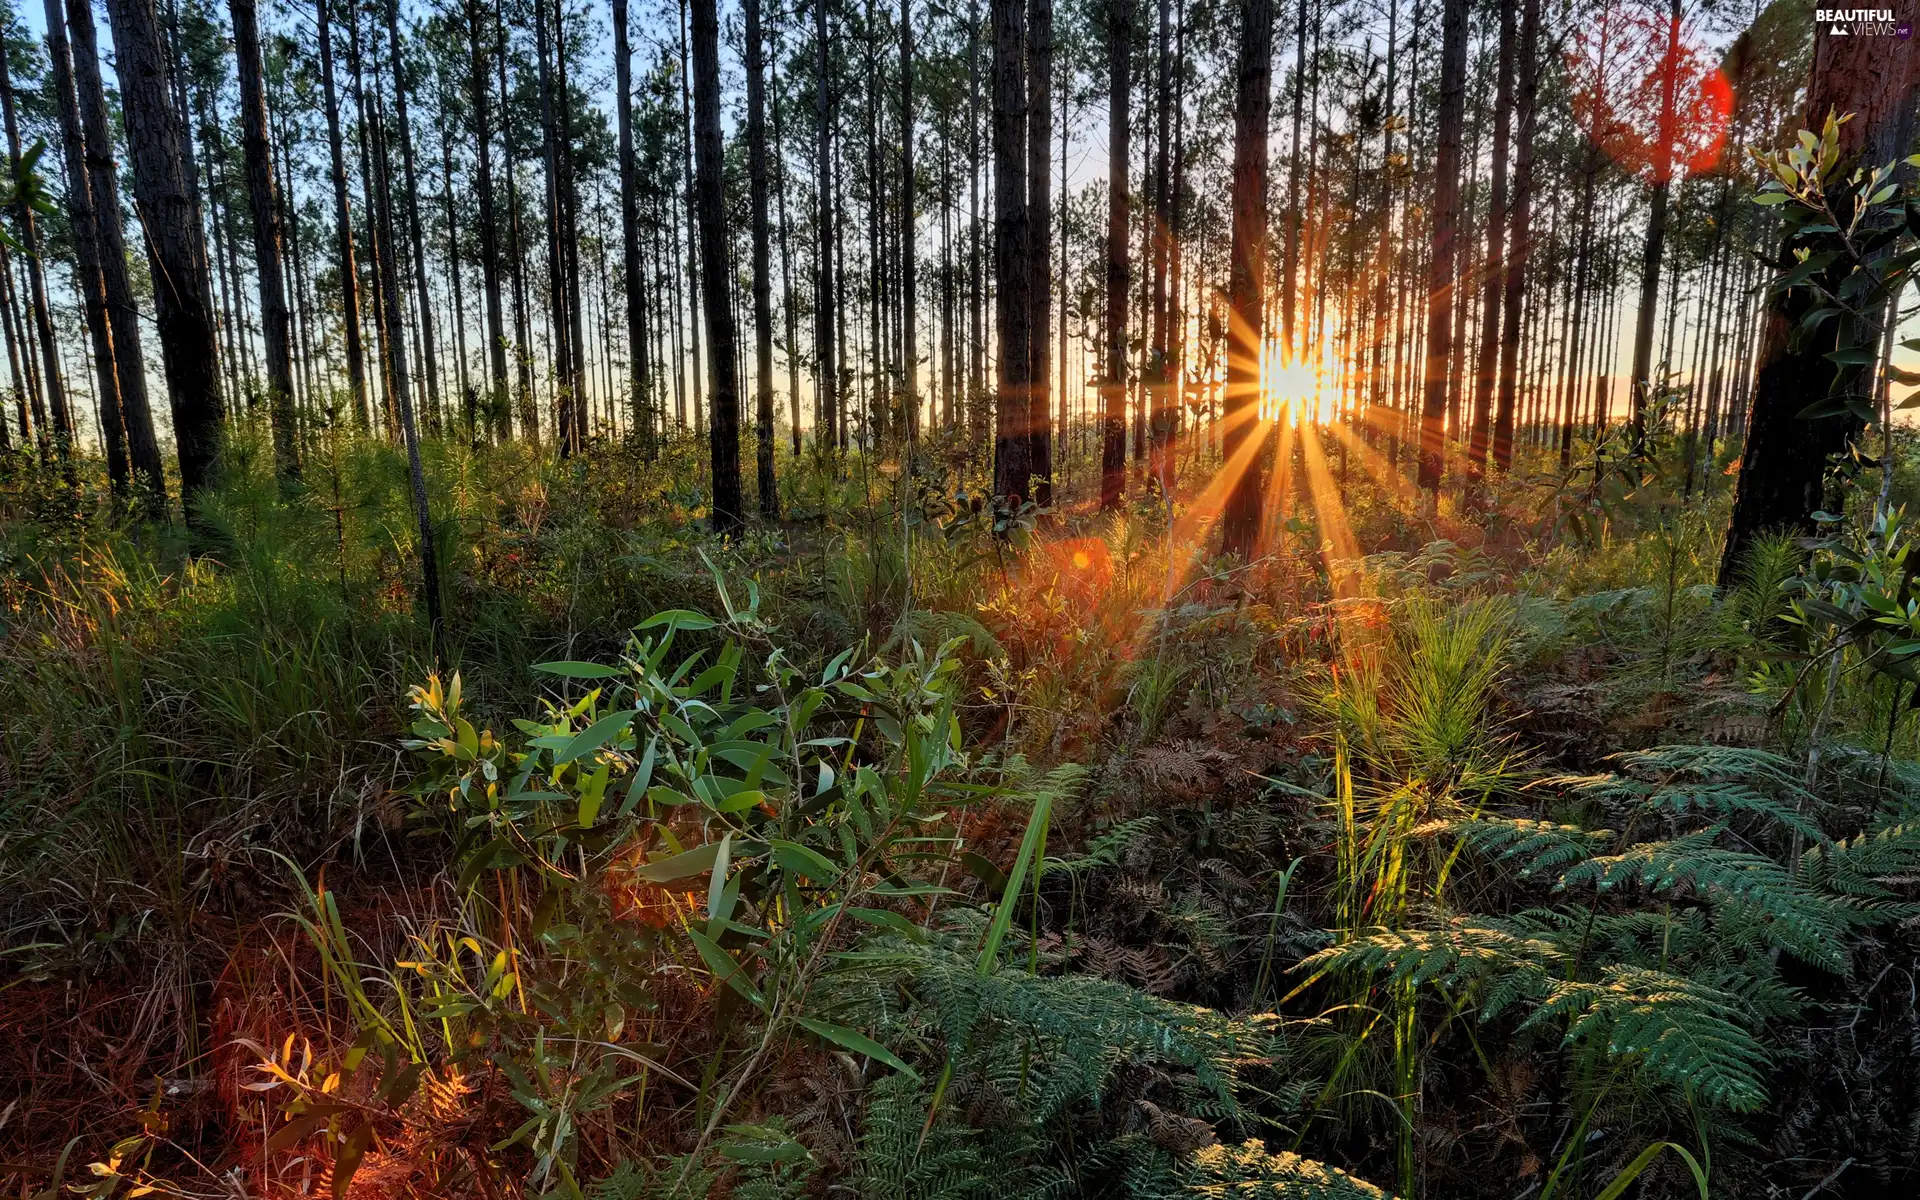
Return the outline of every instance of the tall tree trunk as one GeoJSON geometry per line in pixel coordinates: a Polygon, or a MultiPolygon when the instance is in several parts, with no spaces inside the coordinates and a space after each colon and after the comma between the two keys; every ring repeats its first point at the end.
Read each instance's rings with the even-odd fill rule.
{"type": "Polygon", "coordinates": [[[1235,90],[1227,380],[1224,402],[1223,470],[1233,472],[1223,518],[1223,552],[1248,559],[1256,548],[1261,522],[1262,470],[1258,446],[1250,444],[1257,418],[1265,324],[1264,286],[1267,276],[1267,179],[1273,33],[1272,0],[1241,0],[1241,51],[1235,90]]]}
{"type": "Polygon", "coordinates": [[[1281,288],[1283,361],[1292,363],[1299,348],[1295,335],[1302,224],[1301,197],[1301,147],[1307,69],[1307,34],[1309,22],[1309,0],[1299,0],[1296,57],[1292,91],[1292,110],[1288,170],[1287,230],[1284,247],[1284,280],[1281,288]]]}
{"type": "Polygon", "coordinates": [[[497,438],[504,441],[509,435],[510,424],[508,392],[507,345],[500,273],[499,241],[492,164],[490,101],[491,97],[481,23],[481,0],[465,0],[464,9],[469,45],[469,112],[476,159],[479,246],[486,314],[489,376],[488,420],[497,438]]]}
{"type": "Polygon", "coordinates": [[[1525,0],[1518,52],[1518,134],[1510,224],[1511,242],[1505,262],[1496,413],[1493,431],[1493,451],[1496,468],[1503,473],[1511,467],[1521,338],[1521,319],[1530,269],[1534,144],[1538,128],[1540,0],[1525,0]]]}
{"type": "Polygon", "coordinates": [[[900,13],[901,192],[900,196],[901,280],[902,401],[908,445],[914,446],[918,443],[920,407],[917,351],[917,259],[916,236],[917,210],[915,170],[914,53],[911,0],[901,0],[900,13]]]}
{"type": "MultiPolygon", "coordinates": [[[[1813,532],[1812,514],[1824,506],[1825,471],[1861,431],[1863,422],[1852,414],[1802,418],[1803,409],[1831,391],[1834,365],[1823,356],[1837,349],[1840,322],[1830,321],[1794,347],[1789,337],[1815,303],[1804,289],[1796,289],[1770,303],[1761,332],[1740,474],[1719,576],[1722,588],[1734,584],[1754,539],[1769,531],[1813,532]]],[[[1852,119],[1839,126],[1840,166],[1835,178],[1844,178],[1848,162],[1870,170],[1893,162],[1911,149],[1917,89],[1920,85],[1920,46],[1870,37],[1817,37],[1803,118],[1804,127],[1818,130],[1830,114],[1852,114],[1852,119]]],[[[1859,341],[1872,346],[1877,331],[1868,329],[1859,341]]]]}
{"type": "Polygon", "coordinates": [[[775,416],[773,374],[773,320],[771,300],[770,229],[768,206],[768,175],[763,42],[760,17],[761,0],[745,0],[745,24],[748,115],[747,119],[752,249],[752,285],[755,333],[757,446],[756,467],[760,514],[770,520],[778,518],[779,508],[775,469],[775,416]]]}
{"type": "Polygon", "coordinates": [[[300,472],[295,423],[290,319],[282,264],[279,198],[267,128],[267,111],[255,0],[228,0],[234,31],[242,120],[242,143],[254,229],[255,254],[276,470],[283,482],[298,479],[300,472]]]}
{"type": "Polygon", "coordinates": [[[1477,352],[1472,423],[1468,459],[1471,469],[1477,472],[1485,467],[1488,457],[1493,401],[1499,366],[1501,304],[1507,281],[1504,263],[1508,213],[1508,151],[1511,134],[1514,91],[1516,0],[1499,0],[1499,20],[1490,203],[1487,221],[1485,259],[1482,270],[1482,307],[1477,352]]]}
{"type": "Polygon", "coordinates": [[[1680,0],[1671,0],[1666,42],[1660,68],[1661,104],[1652,164],[1654,179],[1649,198],[1649,216],[1643,251],[1641,285],[1631,369],[1632,451],[1637,458],[1646,452],[1646,409],[1651,398],[1651,361],[1655,319],[1659,302],[1659,284],[1666,232],[1670,187],[1674,171],[1675,111],[1681,13],[1680,0]]]}
{"type": "Polygon", "coordinates": [[[1460,167],[1466,67],[1467,0],[1444,0],[1438,122],[1438,146],[1435,163],[1427,305],[1427,321],[1418,485],[1436,496],[1444,474],[1444,425],[1447,407],[1449,362],[1453,351],[1454,255],[1460,205],[1460,167]]]}
{"type": "Polygon", "coordinates": [[[359,289],[339,107],[335,84],[327,0],[316,0],[319,52],[331,158],[331,179],[334,197],[338,264],[342,297],[344,345],[353,414],[359,429],[369,429],[369,412],[360,313],[359,289]]]}
{"type": "MultiPolygon", "coordinates": [[[[739,448],[739,406],[735,370],[735,324],[729,280],[721,130],[720,126],[719,33],[716,0],[693,0],[692,33],[695,122],[694,132],[697,212],[700,236],[711,401],[710,442],[713,525],[722,532],[739,528],[742,518],[739,448]]],[[[757,237],[756,258],[764,258],[764,239],[757,237]]]]}
{"type": "Polygon", "coordinates": [[[394,118],[398,128],[404,178],[408,238],[411,246],[418,313],[420,351],[423,359],[427,405],[427,424],[430,430],[438,427],[442,410],[439,388],[439,369],[433,316],[426,267],[415,159],[408,106],[408,89],[405,64],[401,55],[398,20],[398,0],[387,0],[385,15],[393,80],[394,118]]]}
{"type": "MultiPolygon", "coordinates": [[[[788,168],[784,153],[785,144],[781,119],[782,106],[776,94],[771,113],[773,152],[775,166],[774,187],[777,216],[776,222],[781,266],[782,312],[784,321],[790,422],[790,443],[793,456],[797,463],[802,451],[802,415],[799,391],[800,359],[787,200],[788,168]]],[[[775,79],[779,78],[780,46],[777,22],[771,34],[775,79]]]]}
{"type": "Polygon", "coordinates": [[[588,436],[585,349],[582,306],[584,293],[579,268],[579,200],[572,149],[574,124],[568,65],[569,57],[564,0],[554,0],[554,40],[556,121],[559,134],[559,194],[562,230],[563,275],[566,287],[569,358],[566,395],[572,406],[574,427],[582,449],[588,436]]]}
{"type": "MultiPolygon", "coordinates": [[[[34,325],[44,364],[44,385],[54,428],[55,451],[64,458],[76,433],[64,386],[57,343],[54,337],[42,259],[42,248],[37,215],[23,191],[16,193],[13,214],[26,261],[34,325]]],[[[0,52],[0,109],[3,113],[12,176],[18,177],[22,155],[13,88],[6,54],[0,52]]],[[[5,34],[6,22],[0,22],[0,36],[5,34]]]]}
{"type": "Polygon", "coordinates": [[[541,133],[545,189],[549,291],[549,324],[552,336],[552,367],[556,390],[555,416],[556,440],[562,458],[582,449],[582,432],[575,427],[573,402],[568,388],[572,377],[572,354],[567,298],[569,287],[564,247],[565,219],[561,160],[568,152],[560,125],[553,69],[547,0],[534,0],[536,15],[536,50],[539,75],[541,133]]]}
{"type": "Polygon", "coordinates": [[[627,0],[613,0],[613,9],[623,257],[623,271],[627,285],[627,328],[630,370],[630,399],[634,425],[645,453],[652,456],[654,432],[647,400],[647,361],[641,279],[638,208],[638,183],[632,133],[632,92],[627,0]]]}
{"type": "Polygon", "coordinates": [[[1105,368],[1102,373],[1101,508],[1116,511],[1123,500],[1126,471],[1126,411],[1128,380],[1127,316],[1131,281],[1129,238],[1131,219],[1129,185],[1131,105],[1132,0],[1106,0],[1109,78],[1108,208],[1105,247],[1105,368]]]}
{"type": "Polygon", "coordinates": [[[1051,144],[1052,132],[1054,25],[1053,0],[1028,0],[1028,121],[1027,144],[1028,223],[1027,279],[1029,360],[1026,376],[1028,392],[1028,459],[1036,503],[1045,506],[1052,503],[1051,308],[1053,274],[1051,256],[1051,144]]]}
{"type": "Polygon", "coordinates": [[[832,138],[830,72],[829,0],[812,0],[815,20],[816,60],[816,234],[816,293],[815,318],[816,352],[815,439],[829,448],[840,445],[837,420],[838,370],[836,363],[834,329],[835,306],[833,208],[831,169],[832,138]]]}
{"type": "Polygon", "coordinates": [[[994,256],[997,377],[994,492],[1012,502],[1031,498],[1032,471],[1029,406],[1030,334],[1029,266],[1030,242],[1026,145],[1029,95],[1026,80],[1026,33],[1023,0],[992,0],[993,80],[992,146],[994,170],[994,256]]]}
{"type": "Polygon", "coordinates": [[[199,524],[192,503],[212,484],[224,416],[218,380],[219,361],[208,281],[209,270],[198,194],[186,161],[184,126],[168,82],[165,53],[151,0],[109,0],[108,9],[116,51],[116,69],[133,168],[136,200],[155,281],[155,307],[190,528],[199,524]]]}
{"type": "MultiPolygon", "coordinates": [[[[67,191],[66,197],[74,254],[74,286],[80,293],[94,359],[99,426],[112,490],[118,500],[130,497],[132,482],[116,363],[103,281],[100,271],[95,213],[64,22],[58,0],[48,0],[48,47],[60,124],[67,191]]],[[[0,419],[0,450],[8,449],[4,419],[0,419]]]]}
{"type": "MultiPolygon", "coordinates": [[[[84,146],[85,174],[90,193],[96,254],[116,373],[117,393],[131,470],[138,477],[149,517],[160,520],[168,510],[164,468],[152,418],[139,317],[127,264],[120,193],[110,122],[100,73],[97,33],[89,0],[68,0],[66,32],[70,35],[75,94],[84,146]]],[[[54,0],[49,0],[48,22],[50,31],[60,24],[54,0]]]]}

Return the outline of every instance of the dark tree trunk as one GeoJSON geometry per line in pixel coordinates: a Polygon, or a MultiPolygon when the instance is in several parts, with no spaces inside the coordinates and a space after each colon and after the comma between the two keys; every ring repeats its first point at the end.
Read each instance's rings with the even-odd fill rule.
{"type": "Polygon", "coordinates": [[[902,404],[908,445],[917,445],[919,433],[919,394],[917,350],[917,293],[916,204],[914,144],[914,74],[911,0],[901,0],[900,15],[901,192],[900,196],[901,322],[902,404]]]}
{"type": "Polygon", "coordinates": [[[318,41],[331,159],[331,180],[334,194],[337,250],[342,297],[344,344],[353,413],[359,429],[369,429],[369,412],[360,313],[359,288],[338,100],[335,85],[327,0],[317,0],[318,41]]]}
{"type": "Polygon", "coordinates": [[[1454,256],[1460,204],[1460,166],[1465,84],[1467,17],[1467,0],[1444,0],[1437,150],[1435,166],[1427,305],[1427,321],[1418,478],[1419,487],[1437,495],[1444,472],[1444,427],[1447,403],[1449,362],[1453,352],[1454,256]]]}
{"type": "Polygon", "coordinates": [[[283,481],[297,480],[300,472],[294,404],[290,319],[282,265],[278,191],[267,130],[267,111],[255,0],[228,0],[234,31],[242,121],[242,143],[254,229],[255,254],[276,470],[283,481]]]}
{"type": "Polygon", "coordinates": [[[1109,91],[1108,208],[1105,247],[1105,369],[1102,375],[1102,413],[1101,508],[1117,511],[1123,499],[1126,469],[1126,411],[1128,380],[1127,314],[1131,279],[1129,248],[1130,205],[1129,172],[1131,109],[1131,0],[1109,0],[1106,6],[1110,87],[1109,91]]]}
{"type": "MultiPolygon", "coordinates": [[[[47,3],[48,47],[60,124],[67,191],[66,198],[75,259],[73,277],[81,298],[92,349],[97,383],[96,404],[110,484],[116,497],[124,500],[131,494],[132,484],[118,376],[100,264],[94,207],[67,39],[58,0],[47,3]]],[[[0,418],[0,450],[7,449],[4,420],[0,418]]]]}
{"type": "Polygon", "coordinates": [[[1659,303],[1659,285],[1666,232],[1670,187],[1674,171],[1675,111],[1681,13],[1680,0],[1672,0],[1667,23],[1667,41],[1661,61],[1661,103],[1653,161],[1654,180],[1650,195],[1648,224],[1643,250],[1641,284],[1631,367],[1632,448],[1636,458],[1645,452],[1647,406],[1651,398],[1651,359],[1655,320],[1659,303]]]}
{"type": "Polygon", "coordinates": [[[1025,76],[1026,50],[1025,12],[1022,0],[992,0],[991,9],[993,44],[992,147],[994,170],[994,261],[997,376],[994,491],[1010,501],[1031,498],[1032,473],[1029,396],[1031,352],[1029,282],[1031,275],[1027,260],[1030,251],[1026,144],[1029,95],[1025,76]]]}
{"type": "Polygon", "coordinates": [[[632,139],[632,92],[627,0],[612,0],[614,32],[623,250],[623,271],[628,290],[626,306],[630,373],[630,399],[633,423],[644,451],[651,457],[654,445],[654,431],[647,399],[649,370],[647,364],[644,293],[640,257],[637,172],[632,139]]]}
{"type": "Polygon", "coordinates": [[[838,379],[834,330],[835,307],[833,209],[831,170],[832,137],[830,79],[829,0],[812,0],[815,18],[816,62],[816,233],[816,300],[815,315],[816,361],[815,439],[829,448],[839,446],[837,416],[838,379]]]}
{"type": "MultiPolygon", "coordinates": [[[[62,377],[58,347],[54,337],[42,259],[42,248],[37,216],[24,193],[18,193],[14,207],[15,225],[25,252],[34,326],[42,354],[45,393],[51,410],[56,452],[64,457],[68,452],[76,430],[62,377]]],[[[0,53],[0,92],[12,174],[17,177],[22,155],[12,84],[5,53],[0,53]]]]}
{"type": "Polygon", "coordinates": [[[1052,120],[1053,0],[1028,0],[1028,122],[1027,143],[1028,225],[1027,278],[1029,361],[1026,378],[1028,390],[1028,459],[1036,503],[1045,506],[1052,501],[1051,304],[1053,273],[1051,255],[1051,150],[1052,120]]]}
{"type": "Polygon", "coordinates": [[[224,416],[218,380],[219,363],[199,200],[186,158],[184,127],[168,82],[165,53],[151,0],[109,0],[108,9],[116,52],[116,66],[136,191],[155,283],[155,305],[189,524],[196,525],[192,503],[212,483],[224,416]]]}
{"type": "Polygon", "coordinates": [[[438,427],[442,410],[439,388],[439,369],[434,325],[425,259],[425,244],[422,231],[415,159],[408,106],[408,88],[405,65],[401,54],[396,0],[387,0],[385,15],[393,80],[394,114],[401,151],[404,180],[408,238],[411,246],[418,313],[420,347],[427,401],[427,423],[430,429],[438,427]]]}
{"type": "Polygon", "coordinates": [[[1231,481],[1223,518],[1223,552],[1247,559],[1255,552],[1261,523],[1262,475],[1259,447],[1254,441],[1265,327],[1264,285],[1267,277],[1267,180],[1273,34],[1272,0],[1241,0],[1241,50],[1235,91],[1227,378],[1224,401],[1223,466],[1231,481]]]}
{"type": "MultiPolygon", "coordinates": [[[[773,377],[773,318],[771,301],[770,230],[768,207],[768,178],[764,52],[760,16],[760,0],[745,0],[745,24],[748,116],[747,121],[752,239],[752,289],[756,371],[755,378],[757,435],[756,466],[760,513],[769,520],[778,518],[779,506],[774,462],[776,437],[773,377]]],[[[719,425],[716,409],[715,438],[718,445],[719,425]]]]}
{"type": "Polygon", "coordinates": [[[1496,412],[1493,430],[1493,451],[1496,468],[1503,473],[1511,467],[1521,340],[1521,320],[1530,270],[1534,144],[1538,127],[1540,0],[1525,0],[1518,52],[1518,134],[1510,224],[1511,242],[1504,265],[1502,319],[1496,412]]]}
{"type": "Polygon", "coordinates": [[[1473,410],[1468,459],[1471,470],[1480,471],[1487,462],[1492,421],[1492,409],[1499,364],[1501,302],[1507,281],[1504,265],[1508,210],[1508,151],[1511,134],[1514,87],[1516,0],[1499,0],[1499,21],[1490,202],[1486,232],[1486,255],[1482,270],[1482,306],[1475,375],[1473,410]]]}
{"type": "Polygon", "coordinates": [[[1302,217],[1300,196],[1305,85],[1307,70],[1307,34],[1309,22],[1309,0],[1299,0],[1296,59],[1292,91],[1291,137],[1289,144],[1287,222],[1285,245],[1284,281],[1281,288],[1283,357],[1290,364],[1298,350],[1295,331],[1302,217]]]}
{"type": "Polygon", "coordinates": [[[695,122],[694,132],[697,212],[700,237],[712,412],[709,433],[713,493],[712,512],[714,528],[723,531],[737,529],[742,523],[741,485],[739,455],[739,403],[735,372],[736,332],[728,274],[727,236],[723,172],[723,150],[720,125],[719,34],[716,0],[694,0],[691,10],[695,122]]]}
{"type": "Polygon", "coordinates": [[[489,84],[481,21],[481,0],[466,0],[465,7],[469,45],[469,107],[476,160],[479,246],[486,313],[490,398],[486,414],[497,438],[504,441],[510,434],[508,389],[507,346],[500,275],[499,239],[493,180],[489,84]]]}
{"type": "MultiPolygon", "coordinates": [[[[83,139],[86,180],[89,187],[96,255],[115,367],[119,407],[131,470],[139,479],[148,514],[156,520],[165,516],[167,503],[164,468],[152,418],[139,318],[127,265],[118,177],[107,107],[100,74],[97,34],[88,0],[69,0],[67,30],[71,38],[74,89],[83,139]]],[[[49,0],[48,18],[50,31],[59,24],[56,6],[49,0]]]]}
{"type": "MultiPolygon", "coordinates": [[[[1834,367],[1824,356],[1836,348],[1839,322],[1828,322],[1794,349],[1788,337],[1814,303],[1803,288],[1771,302],[1762,328],[1741,468],[1719,576],[1722,588],[1734,584],[1754,539],[1769,531],[1813,533],[1812,514],[1824,506],[1826,471],[1860,433],[1861,421],[1852,414],[1805,418],[1800,413],[1831,390],[1834,367]]],[[[1892,163],[1909,150],[1913,134],[1916,88],[1920,86],[1920,45],[1869,37],[1817,38],[1803,126],[1817,131],[1830,113],[1854,115],[1838,128],[1842,164],[1835,178],[1844,178],[1848,161],[1869,169],[1892,163]]]]}

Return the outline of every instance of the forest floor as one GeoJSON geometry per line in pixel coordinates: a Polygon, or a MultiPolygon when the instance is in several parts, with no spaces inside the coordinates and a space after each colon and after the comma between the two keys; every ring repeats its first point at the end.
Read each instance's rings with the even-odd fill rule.
{"type": "MultiPolygon", "coordinates": [[[[434,1195],[1293,1196],[1903,1195],[1920,1184],[1920,1005],[1915,1004],[1920,742],[1904,612],[1909,531],[1897,511],[1875,512],[1876,477],[1823,544],[1768,543],[1737,589],[1714,589],[1727,480],[1657,459],[1636,476],[1527,460],[1468,505],[1444,494],[1437,517],[1358,451],[1303,452],[1255,562],[1210,557],[1208,512],[1144,502],[1108,515],[1069,491],[1056,513],[1010,519],[890,468],[782,462],[785,520],[724,540],[704,532],[694,445],[654,464],[612,447],[557,465],[519,449],[427,445],[447,623],[439,654],[421,622],[402,461],[390,447],[343,441],[284,497],[244,442],[203,515],[218,547],[189,559],[178,532],[109,521],[99,497],[17,462],[0,475],[0,1182],[22,1196],[434,1195]]],[[[1180,492],[1200,496],[1213,462],[1200,458],[1180,492]]]]}

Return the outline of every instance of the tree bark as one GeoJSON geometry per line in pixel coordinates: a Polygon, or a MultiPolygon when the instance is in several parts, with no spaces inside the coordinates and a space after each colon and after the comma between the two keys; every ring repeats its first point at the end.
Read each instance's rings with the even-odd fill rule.
{"type": "MultiPolygon", "coordinates": [[[[33,320],[43,359],[44,386],[54,428],[55,452],[64,458],[68,453],[76,431],[63,380],[58,348],[54,335],[42,261],[42,249],[37,214],[21,192],[16,197],[13,215],[25,252],[33,320]]],[[[17,177],[22,155],[13,88],[6,55],[0,52],[0,92],[12,174],[17,177]]],[[[0,24],[0,35],[4,34],[4,26],[0,24]]]]}
{"type": "Polygon", "coordinates": [[[1486,231],[1486,255],[1482,271],[1482,306],[1475,376],[1474,398],[1468,460],[1472,471],[1483,470],[1488,458],[1493,402],[1499,367],[1501,305],[1507,282],[1504,241],[1508,222],[1508,158],[1514,97],[1516,0],[1499,0],[1499,31],[1497,57],[1493,143],[1491,154],[1491,196],[1486,231]]]}
{"type": "Polygon", "coordinates": [[[1031,354],[1028,256],[1030,252],[1026,143],[1029,95],[1026,80],[1026,32],[1023,0],[992,0],[992,147],[994,170],[994,256],[997,389],[994,492],[1014,503],[1031,498],[1032,473],[1029,395],[1031,354]]]}
{"type": "Polygon", "coordinates": [[[728,267],[726,214],[723,181],[723,149],[720,124],[719,33],[716,0],[693,0],[691,17],[695,123],[694,134],[697,213],[703,274],[702,289],[706,320],[711,418],[709,425],[713,526],[722,532],[738,529],[742,522],[739,450],[739,403],[735,372],[736,332],[728,267]]]}
{"type": "Polygon", "coordinates": [[[1027,143],[1028,223],[1027,279],[1029,360],[1026,376],[1028,392],[1027,434],[1029,471],[1034,481],[1034,501],[1044,507],[1052,502],[1051,311],[1053,273],[1051,254],[1051,208],[1052,66],[1054,47],[1053,0],[1028,0],[1028,120],[1027,143]]]}
{"type": "Polygon", "coordinates": [[[760,515],[770,520],[778,518],[779,506],[774,460],[776,438],[773,375],[773,319],[771,299],[770,228],[768,205],[768,178],[764,50],[760,16],[761,0],[745,0],[745,54],[747,77],[749,183],[752,230],[752,295],[754,312],[756,413],[757,430],[756,469],[760,515]]]}
{"type": "MultiPolygon", "coordinates": [[[[63,16],[57,0],[47,3],[48,47],[60,124],[67,190],[66,199],[75,258],[73,278],[81,299],[92,348],[97,385],[96,404],[111,489],[123,501],[133,491],[117,369],[104,288],[100,270],[96,218],[63,16]]],[[[6,449],[4,420],[0,420],[0,450],[6,449]]]]}
{"type": "Polygon", "coordinates": [[[1234,119],[1227,381],[1224,399],[1223,470],[1233,472],[1223,518],[1223,552],[1247,559],[1255,552],[1261,523],[1262,471],[1258,447],[1248,444],[1255,431],[1265,329],[1264,287],[1267,276],[1267,176],[1273,42],[1272,0],[1241,0],[1241,49],[1234,104],[1234,119]]]}
{"type": "Polygon", "coordinates": [[[1126,412],[1128,381],[1127,315],[1131,280],[1129,245],[1130,209],[1129,176],[1131,105],[1132,0],[1108,0],[1106,7],[1109,69],[1108,217],[1105,246],[1105,368],[1102,379],[1101,508],[1118,511],[1123,499],[1126,470],[1126,412]]]}
{"type": "MultiPolygon", "coordinates": [[[[66,31],[71,40],[74,89],[84,147],[85,177],[88,186],[97,261],[115,367],[118,399],[131,470],[139,481],[150,518],[164,518],[168,501],[161,453],[152,417],[139,317],[127,264],[117,166],[99,63],[97,32],[88,0],[68,0],[66,31]]],[[[48,0],[49,31],[60,25],[56,4],[48,0]]]]}
{"type": "Polygon", "coordinates": [[[279,199],[267,129],[267,111],[255,0],[228,0],[234,31],[242,123],[242,143],[254,229],[255,253],[276,471],[284,483],[298,479],[300,471],[295,422],[290,321],[282,263],[279,199]]]}
{"type": "Polygon", "coordinates": [[[116,69],[133,169],[137,209],[143,225],[155,284],[156,324],[160,335],[189,526],[200,527],[192,505],[213,481],[224,417],[218,378],[219,360],[209,287],[209,271],[198,192],[187,165],[183,122],[170,88],[158,22],[150,0],[109,0],[108,9],[116,51],[116,69]]]}
{"type": "MultiPolygon", "coordinates": [[[[1836,348],[1839,322],[1830,321],[1794,349],[1788,337],[1814,303],[1804,290],[1796,289],[1770,303],[1762,329],[1736,497],[1719,572],[1722,588],[1735,583],[1754,539],[1770,531],[1813,533],[1812,514],[1824,506],[1826,471],[1862,431],[1862,422],[1852,415],[1801,418],[1807,405],[1830,392],[1834,365],[1823,357],[1836,348]]],[[[1914,125],[1916,88],[1920,88],[1920,45],[1886,38],[1816,36],[1811,76],[1802,120],[1806,128],[1818,130],[1830,113],[1853,115],[1838,128],[1842,165],[1836,177],[1844,179],[1849,161],[1868,169],[1892,163],[1910,149],[1914,125]]]]}
{"type": "Polygon", "coordinates": [[[1438,145],[1435,164],[1427,305],[1427,323],[1418,473],[1418,485],[1436,496],[1444,474],[1444,424],[1446,416],[1449,364],[1453,347],[1454,259],[1456,234],[1460,216],[1460,167],[1465,85],[1467,14],[1467,0],[1444,0],[1439,104],[1437,113],[1438,145]]]}
{"type": "Polygon", "coordinates": [[[1631,368],[1632,452],[1637,458],[1645,453],[1647,407],[1651,397],[1651,357],[1671,184],[1674,172],[1675,110],[1681,13],[1680,0],[1672,0],[1667,23],[1667,40],[1661,64],[1661,106],[1655,144],[1647,230],[1643,247],[1641,285],[1631,368]]]}
{"type": "Polygon", "coordinates": [[[1511,242],[1503,268],[1504,275],[1497,399],[1493,431],[1493,451],[1496,468],[1503,473],[1511,467],[1522,327],[1521,320],[1530,267],[1534,145],[1538,127],[1538,101],[1540,74],[1539,47],[1541,0],[1526,0],[1519,45],[1517,114],[1519,119],[1510,222],[1511,242]]]}
{"type": "MultiPolygon", "coordinates": [[[[900,11],[901,194],[900,198],[901,278],[902,406],[908,445],[918,445],[920,411],[917,350],[917,252],[915,239],[917,212],[914,148],[915,137],[913,39],[911,0],[901,0],[900,11]]],[[[1042,4],[1051,0],[1035,0],[1042,4]]]]}
{"type": "Polygon", "coordinates": [[[336,93],[327,0],[316,0],[317,30],[323,92],[328,127],[339,273],[342,296],[344,345],[353,415],[359,429],[369,429],[369,411],[360,312],[359,288],[338,99],[336,93]]]}

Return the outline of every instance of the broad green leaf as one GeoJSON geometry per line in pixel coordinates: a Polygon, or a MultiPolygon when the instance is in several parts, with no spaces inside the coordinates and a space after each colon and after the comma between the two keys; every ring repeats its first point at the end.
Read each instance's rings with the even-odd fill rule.
{"type": "Polygon", "coordinates": [[[607,742],[621,735],[634,719],[634,710],[626,709],[602,718],[573,736],[566,746],[557,752],[554,759],[554,766],[563,765],[596,751],[607,742]]]}
{"type": "Polygon", "coordinates": [[[884,1045],[849,1028],[806,1017],[795,1017],[796,1022],[820,1037],[854,1052],[872,1058],[893,1068],[917,1083],[921,1076],[884,1045]]]}
{"type": "Polygon", "coordinates": [[[782,869],[808,878],[818,883],[826,883],[837,879],[841,873],[841,868],[817,852],[797,843],[779,839],[769,839],[769,846],[773,857],[782,869]]]}
{"type": "Polygon", "coordinates": [[[626,668],[581,661],[563,660],[534,664],[533,670],[575,679],[606,679],[620,677],[626,673],[626,668]]]}
{"type": "Polygon", "coordinates": [[[665,882],[687,878],[711,870],[714,866],[723,842],[711,842],[668,858],[647,863],[634,871],[637,878],[652,882],[665,882]]]}
{"type": "Polygon", "coordinates": [[[757,1007],[765,1009],[766,1000],[755,986],[747,970],[715,941],[698,930],[688,928],[687,933],[701,957],[716,979],[725,983],[757,1007]]]}

